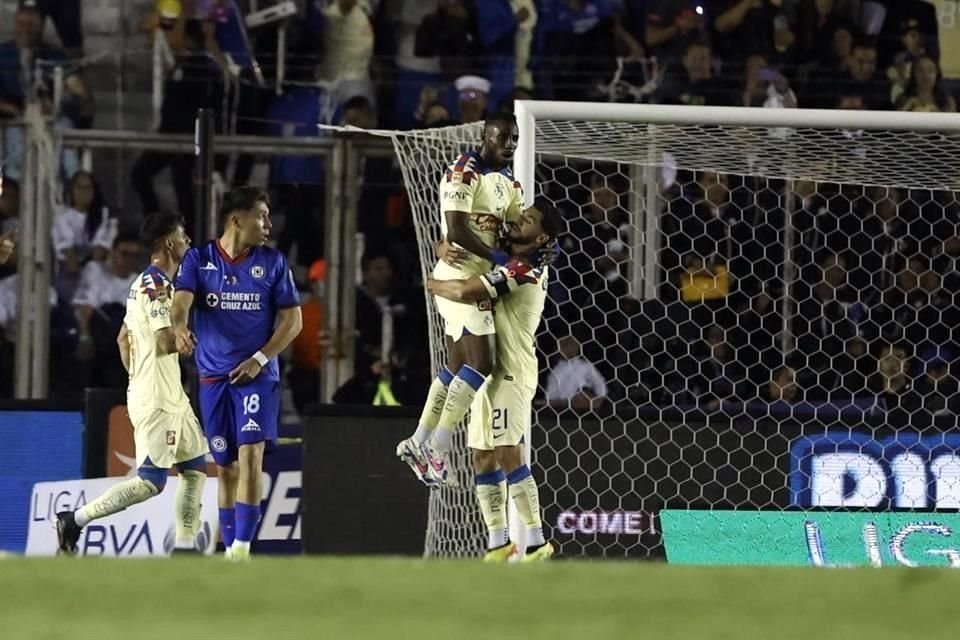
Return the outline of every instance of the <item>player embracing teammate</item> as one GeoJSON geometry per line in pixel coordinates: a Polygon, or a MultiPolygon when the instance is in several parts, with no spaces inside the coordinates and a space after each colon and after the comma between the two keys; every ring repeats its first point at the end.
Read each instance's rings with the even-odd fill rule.
{"type": "Polygon", "coordinates": [[[523,461],[521,445],[530,418],[538,371],[533,340],[542,315],[546,285],[546,268],[532,269],[540,251],[554,241],[563,222],[556,211],[543,206],[523,211],[523,194],[509,167],[520,135],[513,114],[497,113],[485,120],[481,147],[464,154],[446,172],[440,183],[441,231],[452,252],[436,263],[430,288],[444,322],[448,359],[432,384],[415,434],[399,443],[396,454],[428,485],[452,484],[449,457],[453,430],[471,409],[468,443],[473,452],[476,494],[488,532],[487,562],[505,561],[516,552],[509,539],[506,508],[508,494],[526,525],[529,545],[524,561],[546,560],[554,549],[543,537],[537,486],[528,467],[523,461]],[[516,295],[513,310],[493,312],[493,299],[510,294],[523,285],[530,295],[516,295]],[[499,236],[504,223],[511,229],[504,244],[499,236]]]}

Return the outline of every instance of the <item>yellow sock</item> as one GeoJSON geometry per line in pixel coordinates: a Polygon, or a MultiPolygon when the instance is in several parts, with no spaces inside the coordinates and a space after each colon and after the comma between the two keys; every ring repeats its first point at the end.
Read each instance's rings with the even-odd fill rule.
{"type": "Polygon", "coordinates": [[[488,531],[488,549],[494,549],[509,543],[509,531],[507,525],[506,503],[507,491],[504,472],[499,468],[497,471],[484,474],[479,474],[475,477],[476,493],[482,516],[488,531]]]}
{"type": "Polygon", "coordinates": [[[528,466],[522,465],[507,476],[510,498],[514,504],[527,530],[527,546],[543,545],[545,541],[542,529],[538,487],[528,466]]]}
{"type": "Polygon", "coordinates": [[[180,474],[180,479],[175,498],[176,547],[181,548],[193,548],[195,539],[200,527],[200,511],[203,488],[206,478],[206,474],[193,470],[187,470],[180,474]]]}

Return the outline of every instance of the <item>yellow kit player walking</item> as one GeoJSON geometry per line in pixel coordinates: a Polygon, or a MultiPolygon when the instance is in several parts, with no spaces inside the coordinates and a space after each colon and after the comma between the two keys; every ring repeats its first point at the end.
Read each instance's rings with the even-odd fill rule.
{"type": "Polygon", "coordinates": [[[522,261],[524,257],[535,253],[557,238],[563,227],[562,217],[555,208],[540,204],[526,210],[517,222],[511,225],[506,238],[513,258],[504,266],[469,280],[430,280],[427,285],[430,292],[442,298],[460,303],[495,300],[496,361],[492,377],[473,402],[468,429],[468,445],[472,451],[477,499],[488,531],[488,551],[484,560],[494,562],[507,560],[516,549],[509,539],[506,506],[508,493],[524,523],[528,545],[523,561],[547,560],[554,552],[552,545],[544,540],[537,485],[528,466],[524,463],[521,443],[530,425],[533,399],[536,391],[539,369],[535,350],[536,334],[540,324],[546,298],[548,267],[534,268],[522,261]]]}
{"type": "Polygon", "coordinates": [[[144,221],[140,234],[151,252],[151,265],[133,281],[129,291],[124,322],[117,339],[122,361],[129,374],[127,405],[134,432],[138,475],[114,485],[102,495],[75,511],[57,513],[57,529],[60,552],[75,555],[82,528],[91,521],[111,515],[159,494],[164,488],[170,468],[176,466],[180,478],[175,501],[176,540],[174,552],[196,552],[195,540],[200,524],[200,504],[206,473],[205,457],[208,452],[206,441],[181,382],[180,368],[170,316],[173,294],[172,277],[190,245],[181,217],[173,214],[154,214],[144,221]]]}
{"type": "MultiPolygon", "coordinates": [[[[460,265],[454,267],[439,260],[433,271],[433,278],[440,281],[468,280],[488,272],[493,265],[505,266],[510,256],[496,246],[502,223],[515,221],[523,208],[523,195],[519,183],[514,180],[510,167],[519,136],[516,120],[512,113],[497,113],[486,119],[480,147],[462,155],[446,172],[440,183],[441,225],[444,238],[470,254],[460,265]]],[[[445,484],[449,476],[448,458],[453,429],[461,422],[478,391],[492,371],[494,348],[492,343],[495,327],[490,299],[465,302],[436,298],[437,308],[444,321],[448,356],[447,364],[432,383],[416,432],[397,446],[397,455],[427,484],[445,484]]]]}

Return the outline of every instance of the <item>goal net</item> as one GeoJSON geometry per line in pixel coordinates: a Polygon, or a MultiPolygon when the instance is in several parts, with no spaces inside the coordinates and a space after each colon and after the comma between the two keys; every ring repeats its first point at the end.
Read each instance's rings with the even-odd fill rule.
{"type": "MultiPolygon", "coordinates": [[[[911,114],[520,102],[521,143],[514,168],[526,191],[558,207],[567,221],[537,347],[542,370],[531,439],[532,464],[540,486],[546,534],[565,556],[664,557],[663,510],[696,512],[719,523],[728,511],[756,515],[736,525],[746,537],[797,510],[934,510],[960,507],[960,438],[957,428],[957,259],[960,254],[960,174],[953,161],[960,149],[960,115],[911,114]]],[[[416,219],[424,270],[434,264],[433,245],[439,234],[438,183],[445,165],[480,139],[475,125],[393,136],[416,219]]],[[[463,429],[456,436],[458,487],[431,493],[426,549],[427,555],[473,555],[484,547],[463,429]]],[[[441,320],[431,306],[431,348],[435,368],[444,362],[441,320]]]]}

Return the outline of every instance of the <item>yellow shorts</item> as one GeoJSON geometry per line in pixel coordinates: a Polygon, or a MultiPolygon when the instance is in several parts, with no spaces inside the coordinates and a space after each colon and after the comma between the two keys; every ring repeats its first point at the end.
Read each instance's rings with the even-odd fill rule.
{"type": "Polygon", "coordinates": [[[209,450],[205,438],[195,414],[190,408],[181,413],[172,413],[158,409],[136,412],[127,410],[133,425],[137,467],[140,467],[148,456],[155,467],[162,468],[170,468],[178,463],[188,461],[207,454],[209,450]]]}
{"type": "MultiPolygon", "coordinates": [[[[474,335],[491,335],[495,333],[495,327],[491,301],[486,300],[475,303],[461,303],[434,296],[438,311],[444,321],[445,333],[456,341],[463,336],[465,330],[474,335]]],[[[474,277],[441,261],[433,269],[433,277],[438,280],[460,280],[474,277]]]]}
{"type": "Polygon", "coordinates": [[[479,450],[492,450],[496,447],[518,445],[530,428],[532,404],[536,390],[536,386],[528,386],[501,374],[497,374],[480,389],[473,402],[468,427],[468,447],[479,450]]]}

